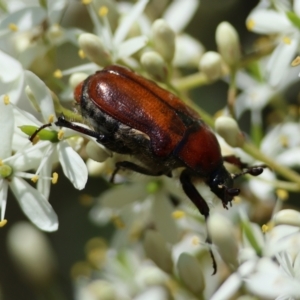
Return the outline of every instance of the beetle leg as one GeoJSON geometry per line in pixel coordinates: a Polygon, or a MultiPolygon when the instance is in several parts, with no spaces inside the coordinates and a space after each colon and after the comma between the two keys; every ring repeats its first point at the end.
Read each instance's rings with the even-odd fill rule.
{"type": "MultiPolygon", "coordinates": [[[[144,175],[153,176],[160,176],[165,174],[165,173],[160,171],[158,172],[154,172],[142,166],[140,166],[132,162],[126,161],[120,161],[122,162],[117,162],[115,165],[115,169],[110,180],[110,182],[113,182],[115,176],[121,168],[127,169],[144,175]]],[[[167,176],[171,175],[168,172],[167,176]]]]}
{"type": "MultiPolygon", "coordinates": [[[[209,215],[209,208],[206,202],[197,190],[193,184],[191,180],[191,178],[187,170],[185,170],[181,173],[180,177],[180,181],[182,185],[184,191],[189,198],[195,205],[198,209],[201,214],[205,217],[206,229],[207,227],[207,223],[209,215]]],[[[215,258],[211,248],[209,250],[212,259],[213,265],[213,275],[215,274],[217,270],[217,266],[215,258]]],[[[211,244],[212,244],[212,242],[207,228],[207,234],[206,243],[211,244]]]]}

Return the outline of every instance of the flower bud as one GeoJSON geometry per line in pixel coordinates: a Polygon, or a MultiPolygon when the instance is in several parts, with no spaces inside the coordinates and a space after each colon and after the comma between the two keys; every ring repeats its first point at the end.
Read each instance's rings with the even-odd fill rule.
{"type": "Polygon", "coordinates": [[[179,276],[184,283],[188,288],[191,291],[195,294],[199,294],[202,293],[205,288],[205,283],[202,271],[199,263],[197,259],[189,254],[187,253],[182,253],[179,257],[177,265],[179,276]]]}
{"type": "Polygon", "coordinates": [[[225,62],[231,67],[235,67],[238,62],[239,62],[241,57],[239,37],[237,32],[233,26],[229,23],[227,22],[223,22],[218,25],[218,26],[216,30],[216,36],[215,36],[218,49],[218,50],[222,57],[225,62]]]}
{"type": "Polygon", "coordinates": [[[199,69],[206,75],[209,80],[213,81],[219,79],[222,75],[222,60],[220,54],[216,52],[212,51],[207,51],[201,58],[199,65],[199,69]]]}
{"type": "Polygon", "coordinates": [[[89,59],[95,63],[99,65],[104,67],[105,66],[111,65],[112,62],[110,53],[106,50],[100,38],[93,34],[88,33],[84,33],[80,35],[78,40],[80,48],[82,49],[88,58],[89,59]]]}
{"type": "Polygon", "coordinates": [[[104,147],[97,143],[93,141],[89,141],[86,146],[86,151],[88,156],[95,161],[99,162],[103,162],[108,158],[112,156],[112,154],[108,149],[107,151],[104,147]]]}
{"type": "Polygon", "coordinates": [[[43,286],[50,284],[53,278],[56,267],[56,263],[49,243],[44,234],[42,233],[29,223],[25,222],[20,222],[12,226],[8,234],[8,240],[7,240],[9,251],[17,267],[23,275],[25,279],[38,286],[42,285],[43,286]]]}
{"type": "Polygon", "coordinates": [[[163,57],[165,61],[170,62],[171,62],[174,56],[175,50],[175,33],[167,23],[166,21],[162,19],[158,19],[153,23],[152,28],[152,40],[153,38],[154,49],[163,57]]]}
{"type": "Polygon", "coordinates": [[[149,74],[156,80],[164,82],[167,79],[168,75],[168,70],[165,62],[159,53],[152,51],[143,54],[141,58],[141,63],[148,74],[149,74]]]}
{"type": "Polygon", "coordinates": [[[273,220],[275,225],[289,225],[296,226],[300,227],[300,214],[298,211],[291,209],[284,209],[278,212],[273,216],[273,220]]]}
{"type": "Polygon", "coordinates": [[[74,90],[81,82],[85,80],[88,76],[87,74],[82,72],[77,72],[79,73],[75,73],[71,75],[69,79],[69,83],[72,89],[74,90]]]}
{"type": "Polygon", "coordinates": [[[217,214],[213,214],[208,220],[208,230],[211,235],[213,243],[218,247],[218,250],[223,260],[227,265],[233,269],[236,269],[239,265],[237,260],[238,252],[238,246],[237,241],[235,237],[234,228],[231,222],[226,218],[221,215],[217,214]]]}
{"type": "Polygon", "coordinates": [[[215,129],[218,134],[222,137],[223,137],[226,142],[232,147],[242,147],[244,143],[245,139],[243,134],[240,130],[237,123],[233,118],[224,116],[220,116],[222,117],[217,118],[215,122],[215,129]]]}
{"type": "Polygon", "coordinates": [[[161,269],[167,273],[172,274],[173,264],[171,256],[171,251],[162,237],[159,233],[152,230],[148,230],[145,235],[144,246],[145,251],[148,257],[155,262],[156,265],[161,269]]]}
{"type": "Polygon", "coordinates": [[[86,286],[82,292],[82,299],[97,299],[110,300],[114,300],[118,299],[116,288],[112,283],[102,280],[98,279],[93,281],[86,286]]]}

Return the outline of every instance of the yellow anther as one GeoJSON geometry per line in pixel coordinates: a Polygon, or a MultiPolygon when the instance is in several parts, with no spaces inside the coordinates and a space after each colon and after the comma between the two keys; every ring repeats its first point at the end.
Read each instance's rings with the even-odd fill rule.
{"type": "Polygon", "coordinates": [[[9,95],[5,94],[7,95],[4,95],[3,100],[5,105],[11,104],[10,103],[10,99],[9,95]]]}
{"type": "Polygon", "coordinates": [[[289,194],[287,190],[281,189],[277,189],[276,192],[277,197],[283,201],[285,201],[289,198],[289,194]]]}
{"type": "Polygon", "coordinates": [[[86,56],[83,50],[81,48],[78,52],[79,57],[82,59],[86,58],[86,56]]]}
{"type": "Polygon", "coordinates": [[[177,210],[172,213],[172,217],[175,219],[180,219],[184,217],[186,216],[184,215],[186,215],[184,211],[178,210],[177,210]]]}
{"type": "Polygon", "coordinates": [[[291,39],[289,37],[285,36],[286,37],[282,37],[284,38],[282,39],[284,43],[290,45],[291,43],[291,39]]]}
{"type": "Polygon", "coordinates": [[[79,203],[84,206],[90,206],[94,203],[94,199],[91,195],[87,194],[81,194],[79,198],[79,203]]]}
{"type": "Polygon", "coordinates": [[[255,25],[255,23],[253,19],[249,19],[246,23],[246,26],[249,31],[252,31],[255,25]]]}
{"type": "Polygon", "coordinates": [[[53,74],[53,75],[55,78],[59,78],[59,79],[63,77],[62,71],[59,69],[57,69],[53,74]]]}
{"type": "Polygon", "coordinates": [[[8,26],[8,27],[10,30],[15,32],[18,31],[18,26],[14,23],[10,23],[8,26]]]}
{"type": "Polygon", "coordinates": [[[111,219],[116,228],[121,229],[125,228],[125,225],[121,218],[118,216],[112,216],[112,218],[111,219]]]}
{"type": "Polygon", "coordinates": [[[32,140],[32,145],[33,145],[37,144],[40,140],[39,136],[37,134],[32,140]]]}
{"type": "Polygon", "coordinates": [[[289,144],[289,142],[288,137],[283,135],[284,136],[280,136],[280,142],[283,147],[287,148],[289,144]]]}
{"type": "Polygon", "coordinates": [[[38,175],[34,175],[31,179],[32,182],[36,183],[37,182],[39,178],[38,175]]]}
{"type": "Polygon", "coordinates": [[[104,6],[100,7],[100,8],[98,12],[99,16],[102,17],[106,16],[108,13],[108,7],[107,6],[104,6]]]}
{"type": "Polygon", "coordinates": [[[62,129],[60,130],[59,131],[57,135],[58,139],[61,140],[62,140],[64,135],[64,131],[62,129]]]}
{"type": "Polygon", "coordinates": [[[54,172],[52,175],[52,184],[56,184],[58,180],[58,173],[54,172]]]}
{"type": "Polygon", "coordinates": [[[7,223],[7,219],[4,219],[0,221],[0,228],[5,226],[7,223]]]}
{"type": "Polygon", "coordinates": [[[52,114],[48,117],[48,121],[49,123],[53,123],[54,119],[54,115],[52,114]]]}
{"type": "Polygon", "coordinates": [[[241,197],[237,196],[235,196],[233,200],[234,203],[236,204],[240,204],[242,201],[241,197]]]}
{"type": "Polygon", "coordinates": [[[293,67],[298,66],[300,63],[300,56],[298,56],[292,61],[291,66],[293,67]]]}
{"type": "Polygon", "coordinates": [[[3,162],[0,158],[0,166],[4,165],[3,164],[3,162]]]}
{"type": "Polygon", "coordinates": [[[196,246],[200,244],[200,240],[199,237],[195,236],[192,238],[192,243],[195,247],[196,246]]]}
{"type": "Polygon", "coordinates": [[[87,5],[91,3],[93,1],[91,0],[81,0],[82,4],[87,5]]]}
{"type": "Polygon", "coordinates": [[[265,233],[269,231],[270,229],[271,228],[267,225],[266,224],[262,225],[262,232],[265,233]]]}

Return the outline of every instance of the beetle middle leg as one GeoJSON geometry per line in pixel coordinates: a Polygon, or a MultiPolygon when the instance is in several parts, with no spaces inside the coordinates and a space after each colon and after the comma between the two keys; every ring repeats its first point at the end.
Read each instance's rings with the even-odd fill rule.
{"type": "Polygon", "coordinates": [[[165,172],[161,171],[155,172],[144,167],[136,164],[132,162],[126,161],[120,161],[122,162],[117,162],[115,165],[115,169],[111,177],[110,182],[112,182],[113,183],[115,175],[117,174],[120,169],[127,169],[144,175],[153,176],[158,176],[165,175],[169,177],[173,177],[172,176],[171,172],[166,174],[165,172]]]}
{"type": "MultiPolygon", "coordinates": [[[[191,177],[187,170],[183,170],[180,176],[180,181],[182,185],[184,191],[189,198],[195,205],[198,209],[200,213],[204,216],[207,230],[207,234],[206,243],[211,244],[212,244],[212,242],[208,231],[207,224],[208,219],[209,215],[209,208],[206,202],[197,190],[193,184],[191,180],[191,177]]],[[[213,275],[215,274],[217,270],[217,266],[215,258],[211,248],[209,250],[212,259],[213,265],[213,275]]]]}

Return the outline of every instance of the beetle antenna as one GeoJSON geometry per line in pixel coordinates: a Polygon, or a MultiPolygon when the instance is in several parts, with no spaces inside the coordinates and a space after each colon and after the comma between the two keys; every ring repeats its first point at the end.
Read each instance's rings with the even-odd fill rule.
{"type": "Polygon", "coordinates": [[[36,130],[29,138],[29,139],[32,143],[33,141],[40,131],[48,127],[51,127],[52,123],[48,123],[43,125],[37,129],[36,130]]]}
{"type": "Polygon", "coordinates": [[[256,166],[250,167],[246,169],[243,172],[239,173],[230,175],[232,176],[232,179],[235,179],[243,175],[249,174],[253,176],[257,176],[261,174],[262,173],[264,168],[267,168],[267,165],[259,165],[261,166],[256,166]]]}

